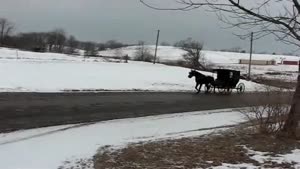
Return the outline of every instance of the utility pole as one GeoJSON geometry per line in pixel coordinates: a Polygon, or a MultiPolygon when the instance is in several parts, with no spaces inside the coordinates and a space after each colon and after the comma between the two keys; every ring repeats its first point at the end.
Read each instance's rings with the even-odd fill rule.
{"type": "Polygon", "coordinates": [[[157,63],[156,62],[157,54],[157,50],[159,38],[160,30],[158,30],[157,33],[156,45],[154,59],[153,60],[153,64],[157,63]]]}
{"type": "Polygon", "coordinates": [[[141,45],[141,52],[142,50],[141,57],[142,55],[141,59],[143,62],[145,58],[144,55],[144,42],[142,40],[141,45]]]}
{"type": "Polygon", "coordinates": [[[18,50],[16,50],[16,58],[19,59],[18,54],[18,50]]]}
{"type": "Polygon", "coordinates": [[[300,75],[300,59],[298,62],[298,75],[300,75]]]}
{"type": "Polygon", "coordinates": [[[253,32],[251,32],[251,37],[250,48],[250,52],[249,67],[248,74],[248,78],[251,79],[251,66],[252,62],[251,64],[252,60],[252,56],[253,44],[253,32]]]}

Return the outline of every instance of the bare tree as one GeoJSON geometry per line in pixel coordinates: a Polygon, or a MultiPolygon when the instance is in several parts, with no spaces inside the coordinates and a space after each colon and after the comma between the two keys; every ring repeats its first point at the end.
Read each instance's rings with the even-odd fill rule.
{"type": "MultiPolygon", "coordinates": [[[[151,5],[153,0],[139,0],[145,5],[151,8],[159,10],[181,10],[185,11],[197,9],[203,7],[207,10],[216,13],[219,19],[223,22],[229,25],[229,28],[239,28],[245,31],[242,35],[237,35],[243,38],[247,38],[252,31],[257,39],[268,35],[272,35],[282,42],[300,47],[300,2],[297,0],[258,0],[254,1],[230,0],[173,0],[178,6],[174,8],[164,8],[151,5]]],[[[285,132],[290,136],[295,137],[297,128],[299,127],[300,115],[300,74],[298,77],[298,83],[289,115],[283,130],[285,132]]]]}
{"type": "Polygon", "coordinates": [[[193,38],[187,38],[186,40],[182,40],[178,42],[175,43],[175,46],[180,48],[186,51],[186,54],[183,55],[183,57],[188,67],[189,66],[190,68],[197,69],[206,70],[206,68],[201,62],[200,64],[200,60],[203,60],[204,57],[201,51],[203,48],[203,44],[197,41],[193,40],[191,39],[193,38]]]}
{"type": "Polygon", "coordinates": [[[135,60],[142,61],[144,60],[145,46],[145,42],[143,41],[139,41],[138,43],[138,47],[136,52],[135,53],[135,60]]]}
{"type": "Polygon", "coordinates": [[[154,58],[154,56],[150,53],[149,49],[145,46],[145,42],[144,41],[140,41],[139,40],[137,49],[134,55],[134,59],[138,61],[140,61],[151,62],[154,58]]]}
{"type": "Polygon", "coordinates": [[[21,33],[17,35],[16,46],[17,48],[26,49],[24,50],[29,50],[37,52],[44,52],[46,51],[47,43],[47,33],[39,32],[31,32],[27,33],[21,33]]]}
{"type": "Polygon", "coordinates": [[[120,63],[121,61],[122,60],[124,55],[123,50],[122,48],[119,48],[115,49],[114,53],[116,57],[120,59],[120,63]]]}
{"type": "Polygon", "coordinates": [[[62,29],[56,29],[53,31],[48,33],[48,39],[49,51],[61,53],[63,52],[65,43],[66,41],[67,40],[65,31],[62,29]]]}
{"type": "Polygon", "coordinates": [[[96,56],[98,55],[98,51],[97,48],[96,43],[92,42],[83,42],[83,46],[85,51],[84,55],[88,57],[89,56],[96,56]]]}
{"type": "Polygon", "coordinates": [[[155,0],[140,0],[142,3],[151,8],[159,10],[182,10],[187,11],[197,9],[202,7],[206,7],[207,11],[213,12],[217,14],[218,18],[223,22],[229,25],[229,28],[236,27],[245,30],[245,34],[239,35],[241,38],[245,38],[250,35],[250,31],[254,32],[255,38],[260,38],[270,34],[274,35],[277,39],[283,42],[300,46],[300,30],[299,25],[300,7],[300,3],[296,0],[289,0],[285,1],[281,0],[261,0],[253,1],[231,0],[174,0],[174,3],[180,5],[174,8],[163,8],[155,6],[150,5],[150,1],[151,2],[155,0]]]}
{"type": "Polygon", "coordinates": [[[77,54],[77,53],[76,51],[79,45],[79,43],[77,39],[73,36],[72,35],[68,38],[67,43],[67,48],[66,53],[69,54],[77,54]]]}
{"type": "Polygon", "coordinates": [[[103,43],[98,43],[97,46],[99,51],[102,51],[106,49],[106,45],[103,43]]]}
{"type": "Polygon", "coordinates": [[[3,45],[5,43],[5,39],[11,34],[14,28],[14,25],[5,18],[0,18],[0,45],[3,45]]]}
{"type": "Polygon", "coordinates": [[[126,64],[127,63],[128,63],[129,58],[130,59],[127,53],[124,57],[123,55],[123,58],[126,64]]]}

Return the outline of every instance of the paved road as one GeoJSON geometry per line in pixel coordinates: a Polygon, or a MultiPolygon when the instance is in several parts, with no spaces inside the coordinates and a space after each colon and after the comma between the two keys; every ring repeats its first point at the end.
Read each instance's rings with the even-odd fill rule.
{"type": "Polygon", "coordinates": [[[218,95],[212,94],[208,95],[202,94],[196,95],[192,93],[167,93],[145,92],[126,92],[122,93],[118,92],[102,93],[0,93],[0,132],[4,132],[22,129],[75,123],[86,122],[101,121],[121,118],[136,117],[161,114],[182,112],[204,110],[241,107],[262,104],[274,100],[279,100],[288,104],[290,96],[287,94],[282,95],[280,99],[275,95],[266,95],[261,93],[251,94],[246,94],[218,95]]]}

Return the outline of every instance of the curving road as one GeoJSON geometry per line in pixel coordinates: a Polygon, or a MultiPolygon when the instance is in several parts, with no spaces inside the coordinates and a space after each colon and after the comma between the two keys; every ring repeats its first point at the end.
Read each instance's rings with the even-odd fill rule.
{"type": "Polygon", "coordinates": [[[203,94],[196,95],[192,93],[182,93],[136,92],[104,92],[102,93],[0,93],[0,132],[5,132],[23,129],[75,123],[100,121],[123,118],[145,116],[162,114],[183,112],[205,110],[242,107],[262,104],[272,101],[279,101],[285,103],[289,103],[291,94],[287,93],[278,95],[276,94],[267,95],[263,93],[249,93],[240,95],[236,94],[229,95],[203,94]]]}

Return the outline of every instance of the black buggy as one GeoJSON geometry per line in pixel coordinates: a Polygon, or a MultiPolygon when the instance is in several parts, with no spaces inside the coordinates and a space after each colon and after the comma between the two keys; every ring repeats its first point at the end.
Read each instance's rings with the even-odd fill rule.
{"type": "Polygon", "coordinates": [[[214,69],[213,72],[216,73],[217,76],[215,80],[210,85],[207,91],[208,92],[212,92],[212,90],[215,94],[217,88],[219,93],[225,94],[229,94],[233,92],[231,91],[234,89],[236,89],[237,93],[244,93],[245,89],[245,87],[244,83],[239,83],[240,79],[240,71],[238,71],[227,69],[214,69]]]}

